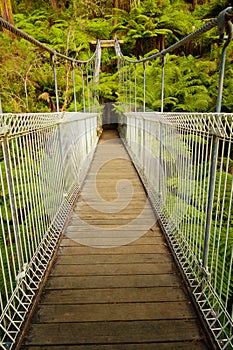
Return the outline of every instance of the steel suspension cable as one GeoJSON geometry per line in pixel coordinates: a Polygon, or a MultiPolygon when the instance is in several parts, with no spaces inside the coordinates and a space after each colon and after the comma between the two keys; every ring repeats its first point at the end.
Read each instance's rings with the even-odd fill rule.
{"type": "Polygon", "coordinates": [[[233,18],[233,7],[228,7],[219,14],[216,18],[202,26],[202,27],[198,29],[194,32],[185,37],[176,43],[161,51],[153,55],[140,59],[130,59],[123,55],[120,45],[118,40],[116,40],[115,45],[115,50],[117,55],[127,62],[132,63],[140,63],[152,60],[153,59],[160,58],[164,56],[168,53],[172,52],[180,47],[196,38],[215,27],[218,26],[219,30],[220,38],[223,39],[224,31],[229,31],[230,22],[233,18]]]}
{"type": "Polygon", "coordinates": [[[23,31],[19,29],[7,21],[0,17],[0,25],[4,28],[8,30],[17,36],[22,38],[30,42],[36,46],[49,53],[53,56],[56,55],[56,57],[59,57],[72,62],[76,64],[87,63],[91,62],[96,56],[98,52],[99,48],[99,42],[97,42],[96,49],[94,53],[89,59],[85,60],[78,60],[60,53],[53,49],[45,45],[39,41],[23,31]]]}

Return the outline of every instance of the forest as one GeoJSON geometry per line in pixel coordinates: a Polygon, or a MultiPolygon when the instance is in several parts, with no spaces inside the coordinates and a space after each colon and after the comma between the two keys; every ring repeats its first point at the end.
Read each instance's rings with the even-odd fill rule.
{"type": "MultiPolygon", "coordinates": [[[[117,39],[122,40],[122,53],[129,58],[141,58],[155,53],[171,45],[202,26],[209,20],[213,19],[225,8],[233,5],[233,1],[225,0],[45,0],[38,1],[27,0],[0,0],[0,14],[5,19],[47,46],[65,55],[81,60],[85,60],[92,56],[95,50],[94,42],[98,40],[117,39]]],[[[3,28],[0,32],[0,94],[1,108],[4,113],[49,112],[56,112],[56,102],[52,64],[50,55],[3,28]]],[[[219,43],[219,34],[216,28],[167,56],[165,72],[164,112],[214,112],[216,108],[221,50],[223,45],[219,43]]],[[[97,88],[99,103],[120,102],[125,98],[119,90],[119,79],[117,69],[117,57],[113,48],[103,49],[99,84],[97,88]]],[[[74,111],[73,90],[70,62],[59,60],[57,67],[59,103],[60,111],[74,111]]],[[[146,108],[150,110],[159,111],[161,104],[161,60],[155,60],[146,66],[147,79],[146,108]]],[[[233,112],[233,54],[232,43],[227,53],[222,108],[222,112],[233,112]]],[[[82,91],[82,78],[79,68],[76,71],[77,111],[83,110],[82,91]]],[[[230,196],[232,189],[233,160],[231,158],[225,174],[227,186],[227,206],[231,201],[230,196]]],[[[142,66],[138,66],[136,72],[138,83],[143,75],[142,66]]],[[[143,100],[143,89],[138,87],[138,104],[143,100]]],[[[221,182],[219,166],[217,172],[216,189],[221,182]]],[[[233,233],[231,224],[229,246],[233,243],[233,233]]],[[[229,293],[229,300],[233,295],[233,283],[229,293]]],[[[0,164],[3,163],[3,155],[0,151],[0,164]]],[[[224,238],[220,249],[224,251],[224,238]]],[[[214,207],[213,219],[218,208],[214,207]]],[[[0,204],[4,203],[0,192],[0,204]]],[[[128,78],[133,82],[134,74],[128,78]]],[[[233,213],[231,213],[231,223],[233,223],[233,213]]],[[[229,161],[225,158],[224,165],[229,161]]]]}
{"type": "MultiPolygon", "coordinates": [[[[79,59],[88,59],[96,49],[92,42],[98,39],[119,39],[124,41],[122,48],[124,55],[129,57],[140,58],[154,53],[174,43],[203,25],[208,20],[215,18],[221,10],[232,4],[232,1],[202,0],[143,0],[113,0],[45,0],[37,2],[29,0],[20,1],[16,0],[0,0],[0,7],[1,16],[22,30],[48,46],[63,54],[79,59]]],[[[52,67],[49,55],[4,29],[0,33],[0,64],[1,86],[0,93],[3,112],[47,112],[55,110],[55,99],[52,67]]],[[[181,48],[168,57],[166,66],[164,111],[210,112],[215,111],[220,57],[221,48],[218,44],[218,33],[216,28],[181,48]]],[[[119,97],[116,73],[116,56],[113,49],[104,49],[102,55],[101,75],[98,90],[100,104],[111,101],[117,103],[119,97]]],[[[70,111],[74,110],[70,63],[59,62],[58,73],[58,84],[60,109],[70,111]]],[[[157,59],[147,69],[151,77],[148,81],[146,101],[147,108],[151,110],[160,110],[160,92],[157,72],[162,64],[157,59]]],[[[233,51],[228,50],[222,111],[231,113],[233,101],[231,97],[233,92],[232,69],[233,51]]],[[[83,108],[80,100],[82,84],[79,71],[77,74],[77,98],[79,111],[83,108]]],[[[138,100],[142,99],[140,88],[138,100]]]]}

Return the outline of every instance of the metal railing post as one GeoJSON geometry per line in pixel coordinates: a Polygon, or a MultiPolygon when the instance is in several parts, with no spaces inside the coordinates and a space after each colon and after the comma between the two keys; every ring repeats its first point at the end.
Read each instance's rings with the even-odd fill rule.
{"type": "MultiPolygon", "coordinates": [[[[215,131],[215,133],[212,137],[212,147],[210,168],[210,172],[208,188],[207,213],[205,227],[205,231],[203,252],[202,265],[204,271],[208,276],[208,257],[210,241],[210,237],[212,217],[212,213],[216,178],[217,164],[218,158],[219,138],[215,131]]],[[[221,56],[220,69],[219,81],[218,88],[218,95],[216,109],[216,113],[221,113],[221,108],[223,89],[225,69],[226,57],[227,48],[231,41],[233,35],[232,30],[232,26],[229,32],[229,36],[226,42],[223,47],[221,56]]]]}
{"type": "Polygon", "coordinates": [[[208,187],[208,195],[207,204],[206,219],[205,228],[204,241],[203,254],[202,263],[202,267],[206,275],[208,276],[208,258],[210,239],[211,226],[212,218],[212,213],[214,197],[216,178],[217,164],[218,154],[219,138],[217,135],[213,135],[212,138],[212,148],[211,152],[210,169],[210,173],[208,187]]]}
{"type": "Polygon", "coordinates": [[[59,112],[59,104],[58,89],[57,78],[56,61],[56,54],[53,54],[52,57],[53,70],[54,76],[54,85],[55,89],[56,103],[56,111],[59,112]]]}

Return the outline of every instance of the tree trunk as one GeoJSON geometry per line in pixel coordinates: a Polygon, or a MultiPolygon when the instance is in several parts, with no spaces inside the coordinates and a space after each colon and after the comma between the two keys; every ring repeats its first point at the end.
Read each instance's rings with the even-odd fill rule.
{"type": "Polygon", "coordinates": [[[52,6],[54,10],[58,10],[59,8],[59,4],[58,0],[50,0],[52,6]]]}
{"type": "Polygon", "coordinates": [[[118,0],[113,0],[113,16],[114,14],[113,26],[116,26],[117,24],[117,17],[116,19],[117,15],[117,12],[114,10],[117,8],[119,8],[119,4],[118,0]]]}
{"type": "Polygon", "coordinates": [[[12,24],[14,24],[12,9],[12,7],[11,0],[0,0],[0,13],[3,19],[4,19],[12,24]]]}
{"type": "Polygon", "coordinates": [[[160,40],[160,44],[161,42],[160,46],[160,50],[164,50],[165,48],[165,36],[166,35],[162,34],[160,40]]]}
{"type": "Polygon", "coordinates": [[[91,6],[90,4],[91,10],[91,14],[92,12],[91,18],[94,19],[95,17],[95,13],[94,8],[92,4],[93,4],[93,0],[90,0],[91,6]]]}
{"type": "Polygon", "coordinates": [[[193,0],[192,5],[194,11],[195,9],[196,5],[197,7],[198,1],[199,0],[193,0]]]}

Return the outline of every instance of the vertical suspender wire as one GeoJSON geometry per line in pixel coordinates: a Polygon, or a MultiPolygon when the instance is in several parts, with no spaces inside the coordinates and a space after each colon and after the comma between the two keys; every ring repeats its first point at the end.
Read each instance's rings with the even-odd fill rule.
{"type": "MultiPolygon", "coordinates": [[[[163,125],[161,121],[160,120],[159,127],[159,168],[159,195],[161,198],[162,192],[162,175],[163,177],[162,170],[162,156],[163,138],[163,125]]],[[[165,56],[163,56],[162,59],[162,71],[161,90],[161,113],[165,112],[164,111],[164,95],[165,77],[165,56]]],[[[162,116],[161,117],[162,119],[162,116]]]]}
{"type": "Polygon", "coordinates": [[[92,83],[93,85],[92,76],[92,62],[90,62],[90,64],[88,72],[88,84],[89,90],[88,88],[89,92],[89,112],[92,112],[92,97],[93,99],[92,90],[92,83]]]}
{"type": "Polygon", "coordinates": [[[128,66],[127,72],[128,72],[127,78],[128,94],[128,111],[132,112],[131,111],[131,101],[132,103],[131,98],[131,66],[129,63],[128,66]]]}
{"type": "Polygon", "coordinates": [[[97,46],[97,51],[96,55],[95,64],[93,61],[93,106],[96,107],[97,107],[99,99],[98,92],[98,87],[100,76],[101,61],[102,49],[100,41],[98,41],[97,46]]]}
{"type": "Polygon", "coordinates": [[[127,88],[127,63],[125,63],[123,71],[123,77],[124,91],[125,99],[124,97],[125,103],[124,101],[125,105],[125,110],[127,110],[127,93],[128,95],[127,88]]]}
{"type": "Polygon", "coordinates": [[[162,61],[162,72],[161,89],[161,113],[165,112],[164,111],[164,96],[165,80],[165,69],[166,57],[164,56],[163,55],[161,59],[162,61]]]}
{"type": "Polygon", "coordinates": [[[87,95],[88,111],[90,114],[91,110],[90,98],[90,94],[89,79],[89,68],[87,63],[86,68],[86,79],[87,95]]]}
{"type": "Polygon", "coordinates": [[[126,101],[125,98],[125,73],[124,71],[125,67],[125,63],[126,62],[122,61],[121,75],[121,79],[122,95],[122,102],[124,105],[126,101]]]}
{"type": "Polygon", "coordinates": [[[125,62],[123,69],[123,87],[124,95],[125,111],[127,107],[127,84],[126,86],[127,82],[127,66],[125,62]]]}
{"type": "Polygon", "coordinates": [[[146,110],[146,64],[144,61],[143,66],[143,112],[147,111],[146,110]]]}
{"type": "Polygon", "coordinates": [[[56,60],[56,54],[53,54],[52,57],[53,70],[54,76],[54,84],[55,88],[56,104],[56,111],[59,112],[59,101],[58,92],[57,77],[56,60]]]}
{"type": "Polygon", "coordinates": [[[123,92],[124,94],[123,78],[123,66],[124,66],[123,62],[121,58],[118,58],[118,78],[119,92],[120,102],[122,105],[123,101],[123,97],[124,99],[123,92]]]}
{"type": "Polygon", "coordinates": [[[92,95],[91,93],[92,99],[92,107],[91,111],[94,112],[95,102],[95,84],[94,69],[94,61],[92,61],[91,66],[92,64],[91,68],[92,78],[91,82],[92,80],[91,88],[92,86],[92,95]]]}
{"type": "Polygon", "coordinates": [[[125,98],[126,110],[128,110],[128,104],[129,106],[128,97],[128,90],[129,92],[128,85],[128,79],[129,81],[128,74],[129,76],[128,71],[128,69],[129,67],[127,63],[125,65],[125,83],[124,81],[125,87],[125,96],[126,94],[125,98]]]}
{"type": "Polygon", "coordinates": [[[80,68],[81,72],[82,86],[82,93],[83,109],[84,114],[86,111],[86,107],[85,92],[85,86],[84,77],[83,70],[83,66],[82,64],[80,68]]]}
{"type": "Polygon", "coordinates": [[[131,65],[129,65],[129,110],[131,113],[132,109],[132,93],[131,78],[132,73],[131,75],[132,72],[131,69],[131,65]]]}
{"type": "MultiPolygon", "coordinates": [[[[121,61],[120,56],[118,56],[117,61],[117,67],[118,77],[118,81],[119,97],[121,94],[121,88],[120,73],[121,75],[120,70],[120,63],[121,61]]],[[[119,101],[120,103],[120,100],[119,101]]]]}
{"type": "MultiPolygon", "coordinates": [[[[218,135],[212,135],[212,148],[210,168],[210,172],[208,188],[207,214],[206,218],[205,233],[203,253],[202,263],[204,271],[207,272],[208,258],[209,251],[210,237],[212,217],[212,212],[214,197],[215,185],[216,179],[217,163],[218,157],[219,139],[218,135]]],[[[221,108],[223,88],[225,68],[227,48],[231,41],[233,36],[233,30],[231,25],[231,28],[228,39],[224,45],[222,51],[220,67],[220,72],[218,90],[218,94],[216,110],[217,114],[221,112],[221,108]]]]}
{"type": "Polygon", "coordinates": [[[135,64],[134,69],[134,104],[135,104],[134,108],[134,112],[137,112],[137,74],[136,76],[137,71],[136,73],[137,64],[135,64]]]}
{"type": "Polygon", "coordinates": [[[94,91],[95,87],[94,74],[94,62],[92,61],[90,66],[91,78],[91,112],[95,111],[94,110],[94,106],[95,102],[94,101],[95,97],[95,93],[94,91]]]}
{"type": "Polygon", "coordinates": [[[77,112],[77,105],[76,92],[76,88],[75,73],[75,65],[73,60],[72,62],[72,76],[73,86],[74,102],[74,111],[77,112]]]}

